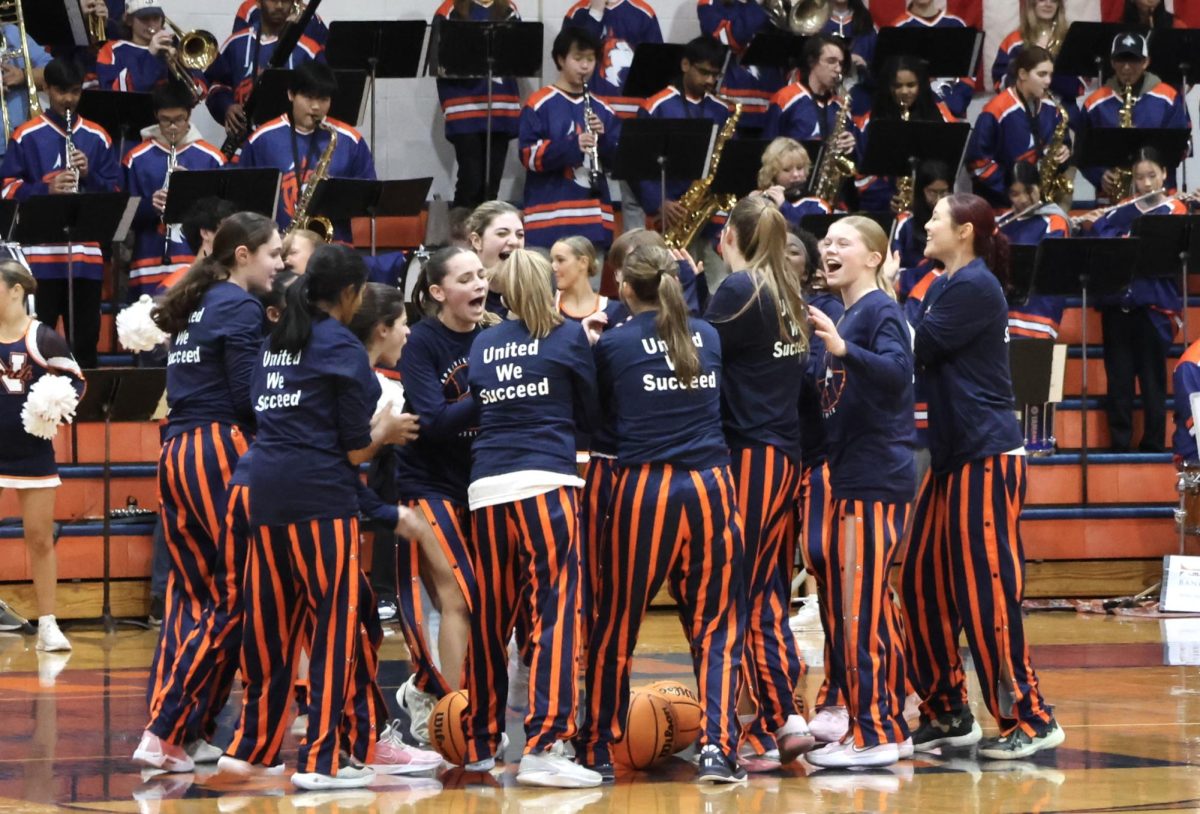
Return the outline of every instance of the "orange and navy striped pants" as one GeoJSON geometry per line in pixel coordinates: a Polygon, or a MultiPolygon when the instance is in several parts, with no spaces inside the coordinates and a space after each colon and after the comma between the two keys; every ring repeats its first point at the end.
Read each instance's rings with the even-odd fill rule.
{"type": "MultiPolygon", "coordinates": [[[[398,619],[410,653],[410,659],[417,688],[440,698],[465,685],[465,676],[455,676],[449,681],[441,672],[425,635],[420,566],[420,549],[414,541],[405,546],[397,546],[397,579],[398,619]]],[[[465,505],[448,499],[420,499],[409,502],[410,507],[421,513],[429,524],[470,608],[475,591],[473,548],[469,537],[470,513],[465,505]]]]}
{"type": "Polygon", "coordinates": [[[164,615],[158,643],[152,663],[148,692],[149,717],[154,721],[165,699],[164,690],[175,671],[187,671],[191,665],[181,660],[181,646],[198,626],[204,608],[216,601],[214,569],[229,480],[238,460],[248,447],[248,441],[237,426],[215,423],[173,436],[163,445],[158,468],[158,486],[164,535],[171,558],[171,567],[166,591],[164,615]]]}
{"type": "Polygon", "coordinates": [[[793,693],[802,676],[802,666],[794,636],[788,625],[795,529],[794,516],[798,471],[793,461],[775,446],[734,449],[731,454],[733,473],[736,485],[736,504],[743,522],[744,570],[748,608],[745,636],[746,650],[742,666],[749,690],[757,706],[756,719],[744,731],[744,737],[760,753],[776,748],[773,733],[798,711],[793,693]]]}
{"type": "Polygon", "coordinates": [[[829,642],[826,671],[845,692],[849,716],[849,730],[859,748],[888,743],[902,743],[910,734],[902,715],[905,692],[904,648],[900,614],[894,600],[888,579],[890,565],[903,534],[909,503],[833,499],[829,523],[825,524],[830,536],[820,558],[812,562],[822,575],[821,601],[829,642]]]}
{"type": "Polygon", "coordinates": [[[361,744],[361,732],[375,725],[360,722],[380,713],[370,708],[379,699],[358,687],[369,687],[373,677],[365,676],[373,658],[363,650],[368,638],[360,603],[373,600],[359,566],[358,517],[311,520],[282,526],[259,526],[255,530],[244,583],[245,616],[241,666],[247,686],[240,721],[226,753],[258,765],[275,765],[286,729],[287,711],[295,673],[297,645],[306,613],[312,616],[308,729],[298,749],[297,771],[333,775],[339,768],[339,750],[353,745],[356,753],[370,755],[370,744],[361,744]]]}
{"type": "Polygon", "coordinates": [[[596,622],[588,648],[586,684],[588,703],[578,742],[587,764],[611,763],[610,745],[621,738],[628,710],[631,663],[639,632],[650,602],[665,582],[680,609],[694,662],[700,702],[706,712],[700,743],[716,745],[728,756],[736,755],[739,731],[736,709],[744,641],[746,606],[741,519],[737,512],[733,479],[728,466],[695,471],[655,463],[621,469],[601,554],[601,589],[596,601],[596,622]]]}
{"type": "Polygon", "coordinates": [[[1024,558],[1018,522],[1026,492],[1026,457],[1002,454],[969,462],[950,474],[929,476],[918,498],[912,536],[902,567],[901,585],[910,679],[922,700],[922,718],[957,713],[967,705],[967,681],[958,646],[960,632],[965,633],[987,707],[1005,735],[1019,726],[1031,736],[1043,733],[1054,717],[1041,695],[1023,629],[1021,604],[1024,590],[1024,558]]]}
{"type": "Polygon", "coordinates": [[[599,592],[600,582],[600,553],[603,547],[602,539],[618,477],[615,459],[593,454],[589,459],[584,472],[585,485],[583,489],[579,514],[581,533],[580,543],[583,572],[580,594],[581,633],[580,647],[585,653],[595,621],[595,599],[599,592]]]}
{"type": "Polygon", "coordinates": [[[826,572],[827,557],[825,553],[831,537],[831,524],[833,516],[832,499],[828,463],[822,463],[804,469],[801,476],[799,500],[802,514],[800,542],[805,568],[817,583],[821,624],[824,634],[823,648],[824,652],[825,676],[815,698],[814,708],[845,706],[844,675],[834,667],[836,655],[832,652],[830,632],[833,622],[831,615],[833,611],[828,602],[830,577],[826,572]]]}
{"type": "Polygon", "coordinates": [[[471,651],[467,685],[471,703],[467,727],[467,761],[478,761],[496,754],[503,729],[508,691],[507,644],[518,621],[519,608],[523,603],[529,628],[530,668],[525,754],[538,753],[574,735],[578,669],[577,646],[580,561],[579,556],[578,489],[561,487],[542,494],[508,503],[484,507],[472,512],[473,533],[477,549],[475,573],[478,591],[474,599],[471,629],[471,651]]]}

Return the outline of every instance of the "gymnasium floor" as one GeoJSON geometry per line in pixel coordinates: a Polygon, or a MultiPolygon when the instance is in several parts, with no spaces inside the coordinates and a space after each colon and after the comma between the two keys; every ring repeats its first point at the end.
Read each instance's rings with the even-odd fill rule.
{"type": "MultiPolygon", "coordinates": [[[[1147,621],[1043,613],[1031,616],[1028,625],[1043,688],[1067,732],[1067,742],[1055,753],[1017,764],[979,762],[969,754],[924,758],[876,772],[827,773],[797,763],[778,776],[755,776],[743,787],[701,788],[691,782],[692,766],[680,758],[650,773],[620,775],[615,786],[580,791],[530,790],[515,786],[515,762],[495,776],[449,771],[432,778],[383,778],[369,791],[296,794],[286,777],[241,782],[215,774],[145,776],[128,760],[144,723],[144,686],[156,634],[127,629],[107,638],[99,628],[68,627],[75,649],[63,666],[61,657],[36,654],[33,639],[0,633],[0,812],[38,812],[62,809],[159,814],[290,814],[294,812],[451,812],[663,814],[781,812],[1139,812],[1200,810],[1200,667],[1174,665],[1185,660],[1200,664],[1200,620],[1147,621]]],[[[635,668],[635,685],[668,676],[692,683],[685,648],[675,616],[658,612],[647,623],[635,668]]],[[[407,674],[401,637],[392,634],[384,645],[381,682],[392,691],[407,674]]],[[[819,657],[820,637],[801,637],[806,657],[819,657]]],[[[820,670],[815,666],[807,681],[810,695],[816,689],[820,670]]],[[[520,732],[520,721],[510,714],[509,734],[520,732]]],[[[294,760],[294,740],[284,755],[294,760]]]]}

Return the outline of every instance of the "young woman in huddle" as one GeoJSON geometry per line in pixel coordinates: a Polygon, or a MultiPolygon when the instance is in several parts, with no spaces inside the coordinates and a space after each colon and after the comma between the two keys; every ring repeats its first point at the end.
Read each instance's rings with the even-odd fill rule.
{"type": "Polygon", "coordinates": [[[397,701],[412,719],[411,733],[421,743],[429,743],[428,718],[438,699],[462,686],[470,626],[470,603],[475,587],[467,492],[470,480],[471,444],[477,427],[478,409],[467,382],[469,350],[486,315],[488,279],[479,255],[463,248],[446,248],[435,253],[424,266],[416,297],[428,315],[413,327],[398,367],[406,396],[405,411],[420,416],[419,440],[397,450],[397,476],[401,500],[416,510],[419,531],[409,547],[410,557],[398,557],[399,618],[412,654],[414,672],[397,690],[397,701]],[[437,646],[440,658],[435,661],[423,630],[420,586],[413,580],[419,576],[441,617],[437,646]]]}
{"type": "Polygon", "coordinates": [[[980,742],[981,732],[968,707],[965,671],[959,652],[959,633],[965,633],[987,708],[999,724],[1001,735],[980,746],[979,755],[991,759],[1021,759],[1064,742],[1065,736],[1041,694],[1023,629],[1022,612],[1024,561],[1018,521],[1025,494],[1026,459],[1014,407],[1009,365],[1007,304],[1003,284],[1007,277],[1008,241],[996,228],[992,208],[980,197],[958,193],[938,203],[927,228],[926,254],[944,265],[945,273],[931,284],[915,328],[914,351],[918,374],[929,398],[930,473],[917,497],[912,538],[905,553],[900,581],[910,678],[921,701],[921,724],[912,736],[917,752],[947,746],[967,746],[980,742]]]}
{"type": "MultiPolygon", "coordinates": [[[[522,214],[518,209],[505,201],[493,200],[477,206],[465,222],[471,246],[478,256],[489,279],[514,250],[525,247],[525,233],[522,214]]],[[[488,291],[486,304],[488,312],[503,318],[508,311],[501,301],[504,291],[491,284],[488,291]]]]}
{"type": "Polygon", "coordinates": [[[601,335],[595,349],[602,404],[616,420],[619,476],[600,559],[600,587],[587,661],[587,711],[576,745],[582,763],[612,778],[611,747],[621,737],[629,703],[630,668],[640,626],[650,601],[665,581],[680,606],[698,678],[700,704],[705,708],[697,780],[704,782],[744,782],[748,774],[737,763],[738,724],[736,707],[742,656],[745,603],[741,530],[720,409],[720,339],[712,325],[688,316],[675,257],[665,248],[644,245],[627,254],[621,267],[621,297],[633,315],[630,321],[601,335]]]}
{"type": "Polygon", "coordinates": [[[169,771],[192,771],[195,759],[212,763],[220,758],[220,750],[204,742],[203,733],[186,731],[192,705],[180,692],[167,693],[168,684],[191,669],[200,640],[191,637],[211,599],[214,563],[220,537],[219,509],[238,458],[246,451],[255,422],[250,386],[262,339],[264,309],[255,295],[270,288],[274,274],[282,269],[280,236],[272,219],[252,213],[239,213],[224,219],[214,238],[213,253],[190,268],[153,311],[154,322],[171,337],[167,360],[167,394],[170,411],[159,468],[159,488],[164,532],[173,557],[163,625],[150,674],[150,720],[132,759],[140,764],[169,771]]]}
{"type": "Polygon", "coordinates": [[[787,621],[793,557],[794,512],[801,447],[797,411],[807,350],[806,317],[801,280],[786,262],[787,222],[764,197],[746,197],[733,207],[721,237],[721,252],[732,271],[712,297],[705,317],[720,335],[724,375],[721,393],[723,430],[730,449],[739,510],[743,521],[748,608],[745,668],[749,676],[748,688],[757,705],[757,720],[744,732],[747,748],[743,763],[751,771],[771,771],[794,759],[814,742],[793,698],[803,667],[787,621]]]}
{"type": "Polygon", "coordinates": [[[576,430],[598,412],[594,364],[587,334],[579,323],[562,318],[546,283],[551,271],[543,257],[518,248],[495,271],[510,309],[509,319],[476,337],[470,353],[469,382],[480,411],[479,430],[472,447],[471,482],[468,491],[476,553],[477,592],[471,628],[471,660],[467,684],[472,705],[467,720],[467,770],[485,771],[493,767],[503,727],[508,690],[506,646],[521,614],[526,616],[529,670],[525,749],[516,780],[523,785],[575,788],[600,785],[600,775],[573,762],[563,751],[563,742],[575,733],[579,603],[578,488],[584,484],[575,470],[576,430]]]}
{"type": "Polygon", "coordinates": [[[845,310],[837,323],[816,308],[810,309],[814,331],[826,345],[819,388],[828,442],[832,505],[824,551],[812,563],[822,591],[823,619],[833,661],[827,669],[840,680],[848,708],[847,736],[807,755],[809,763],[830,768],[883,766],[912,755],[903,709],[905,674],[899,612],[892,599],[887,573],[901,539],[915,482],[912,448],[913,365],[909,329],[884,270],[888,237],[875,221],[855,215],[831,225],[823,253],[827,285],[841,296],[845,310]]]}

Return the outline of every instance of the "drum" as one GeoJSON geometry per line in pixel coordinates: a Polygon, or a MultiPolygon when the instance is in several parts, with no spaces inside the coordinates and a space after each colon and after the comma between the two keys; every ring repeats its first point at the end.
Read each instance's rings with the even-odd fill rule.
{"type": "Polygon", "coordinates": [[[1184,534],[1191,535],[1200,535],[1200,468],[1195,465],[1184,465],[1178,472],[1177,490],[1180,494],[1180,507],[1176,512],[1176,519],[1184,534]]]}

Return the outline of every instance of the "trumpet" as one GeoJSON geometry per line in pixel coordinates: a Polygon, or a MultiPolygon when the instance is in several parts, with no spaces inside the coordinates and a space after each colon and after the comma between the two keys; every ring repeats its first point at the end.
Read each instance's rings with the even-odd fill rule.
{"type": "MultiPolygon", "coordinates": [[[[185,32],[176,24],[168,18],[164,17],[164,27],[172,31],[178,40],[174,54],[166,57],[171,75],[187,89],[192,96],[195,103],[199,103],[205,95],[205,88],[191,76],[191,71],[207,71],[219,54],[219,45],[214,34],[204,30],[185,32]]],[[[159,32],[153,31],[152,36],[159,32]]]]}
{"type": "Polygon", "coordinates": [[[89,42],[95,46],[101,45],[107,41],[107,18],[99,13],[93,12],[89,12],[86,16],[85,20],[89,42]]]}

